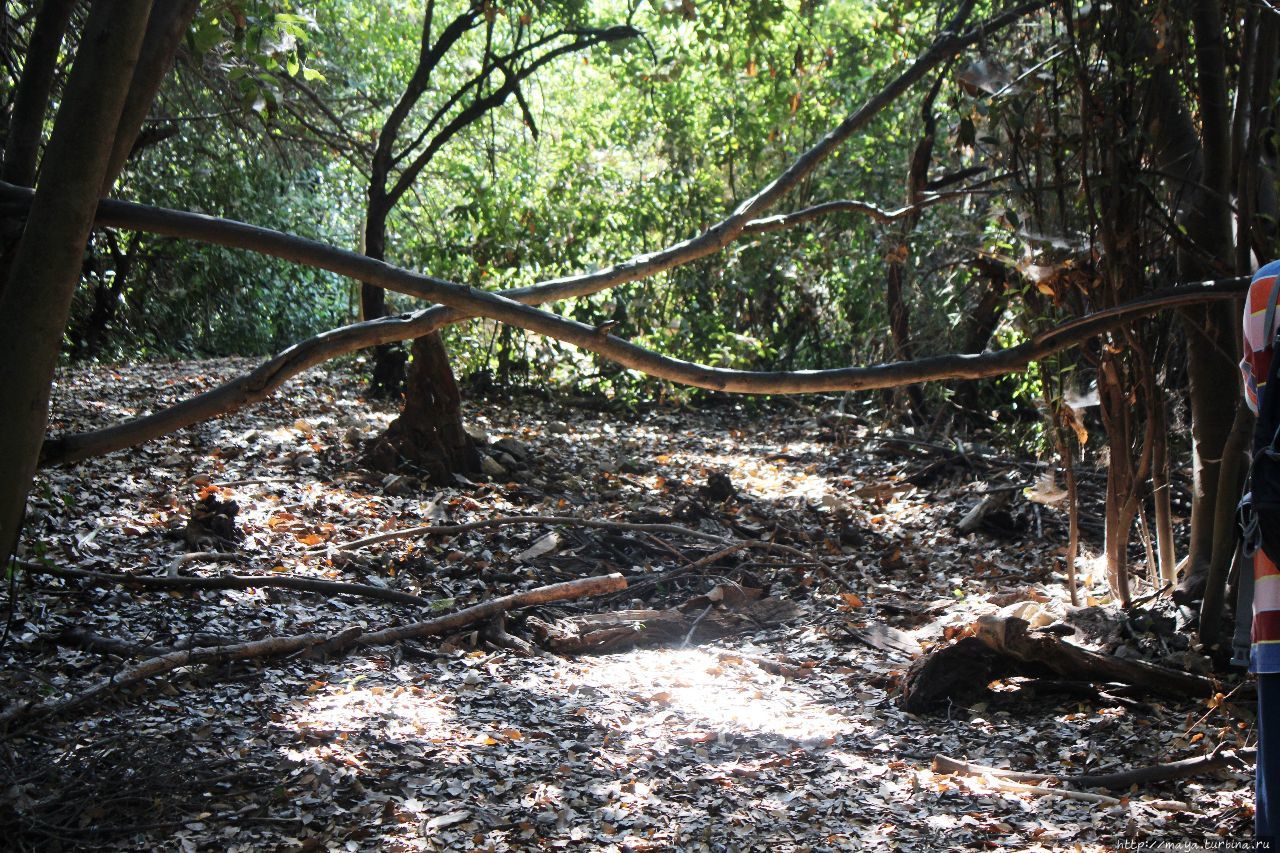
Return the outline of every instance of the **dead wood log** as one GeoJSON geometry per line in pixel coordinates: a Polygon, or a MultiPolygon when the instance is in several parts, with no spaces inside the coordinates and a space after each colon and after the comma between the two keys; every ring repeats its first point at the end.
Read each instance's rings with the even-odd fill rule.
{"type": "Polygon", "coordinates": [[[1028,633],[1029,624],[1023,619],[983,616],[978,621],[977,638],[999,656],[1024,664],[1040,664],[1068,679],[1126,683],[1159,694],[1181,698],[1202,698],[1215,695],[1217,684],[1208,678],[1140,661],[1128,660],[1083,649],[1044,632],[1028,633]]]}
{"type": "Polygon", "coordinates": [[[912,663],[903,679],[898,704],[909,713],[925,713],[941,702],[983,691],[995,677],[1003,659],[977,637],[966,637],[953,644],[917,659],[912,663]]]}
{"type": "Polygon", "coordinates": [[[974,776],[984,775],[1037,784],[1053,780],[1079,788],[1101,788],[1116,791],[1124,791],[1135,785],[1184,779],[1229,770],[1239,770],[1249,767],[1256,759],[1256,749],[1235,750],[1218,748],[1206,754],[1185,759],[1103,774],[1088,774],[1069,776],[1015,771],[972,763],[939,754],[934,756],[932,768],[935,773],[974,776]]]}
{"type": "Polygon", "coordinates": [[[118,585],[170,590],[245,589],[271,587],[318,593],[325,595],[350,595],[431,609],[439,607],[439,603],[410,593],[370,585],[348,583],[281,574],[263,575],[223,575],[214,577],[144,576],[125,573],[103,573],[51,566],[45,564],[23,561],[20,566],[28,572],[81,580],[97,586],[111,586],[118,585]]]}
{"type": "Polygon", "coordinates": [[[271,638],[228,646],[173,651],[151,658],[69,696],[32,703],[20,703],[0,713],[0,732],[11,734],[19,724],[24,726],[40,720],[59,717],[122,687],[138,683],[181,667],[198,664],[218,664],[238,660],[273,658],[313,649],[317,654],[337,654],[353,647],[384,644],[450,632],[484,620],[511,609],[615,591],[626,586],[625,578],[616,574],[559,583],[494,599],[436,619],[365,633],[353,626],[331,635],[316,633],[271,638]]]}
{"type": "Polygon", "coordinates": [[[446,633],[489,619],[502,612],[529,606],[614,592],[626,588],[627,582],[620,573],[563,582],[501,597],[441,617],[364,634],[352,643],[358,646],[378,645],[446,633]]]}

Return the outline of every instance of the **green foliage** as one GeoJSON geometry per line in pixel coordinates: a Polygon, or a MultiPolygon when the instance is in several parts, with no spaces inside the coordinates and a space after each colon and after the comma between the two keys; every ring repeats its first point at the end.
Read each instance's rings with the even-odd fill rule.
{"type": "MultiPolygon", "coordinates": [[[[482,288],[503,289],[604,266],[694,236],[757,191],[904,67],[935,34],[942,3],[904,0],[889,7],[869,0],[675,0],[530,3],[490,3],[491,37],[510,47],[563,27],[634,24],[644,37],[557,59],[522,88],[523,106],[513,101],[469,127],[439,151],[388,221],[388,260],[482,288]]],[[[122,192],[139,200],[238,218],[358,249],[369,158],[378,129],[414,68],[424,4],[228,0],[203,6],[158,110],[177,132],[133,159],[122,192]]],[[[896,226],[848,212],[814,220],[800,228],[741,240],[719,255],[623,288],[551,307],[589,324],[616,321],[615,333],[681,358],[746,369],[813,369],[886,359],[885,256],[903,240],[896,226]]],[[[140,258],[119,290],[101,354],[116,356],[268,352],[355,317],[352,284],[244,254],[156,240],[136,248],[140,258]]],[[[976,196],[926,210],[910,235],[908,300],[920,353],[950,351],[976,289],[965,260],[976,250],[1004,259],[1016,255],[1019,209],[976,196]]],[[[621,397],[670,393],[661,384],[566,346],[476,320],[447,331],[458,373],[535,384],[554,382],[621,397]]],[[[922,132],[921,86],[884,112],[777,209],[792,210],[840,197],[899,207],[910,154],[922,132]]],[[[939,130],[930,177],[972,166],[999,166],[999,104],[957,86],[950,68],[936,110],[939,130]]],[[[423,127],[441,102],[473,76],[486,42],[464,40],[433,73],[430,92],[405,127],[423,127]]],[[[72,329],[84,329],[115,284],[113,261],[100,244],[94,272],[87,273],[72,329]]],[[[461,0],[434,3],[436,32],[466,7],[461,0]]],[[[415,308],[413,301],[392,294],[391,310],[415,308]]]]}

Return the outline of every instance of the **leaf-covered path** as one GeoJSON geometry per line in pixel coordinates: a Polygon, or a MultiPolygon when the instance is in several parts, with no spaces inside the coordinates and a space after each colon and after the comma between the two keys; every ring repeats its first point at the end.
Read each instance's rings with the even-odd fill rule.
{"type": "MultiPolygon", "coordinates": [[[[980,614],[1002,612],[1046,623],[1066,616],[1062,575],[1063,514],[1019,501],[987,531],[960,536],[954,526],[986,491],[1034,485],[1036,466],[1000,462],[980,447],[953,454],[878,435],[853,418],[826,418],[799,406],[771,413],[664,409],[624,418],[525,400],[475,403],[470,418],[489,445],[491,481],[440,489],[359,471],[356,448],[391,417],[358,398],[359,383],[343,369],[303,376],[271,403],[131,452],[43,473],[29,517],[28,557],[66,568],[160,576],[258,573],[316,578],[400,590],[438,602],[432,607],[265,587],[187,592],[95,585],[33,573],[21,577],[0,683],[4,705],[72,694],[126,667],[129,650],[85,647],[85,634],[144,647],[208,646],[358,626],[368,632],[553,582],[621,571],[631,584],[623,593],[533,609],[543,623],[583,613],[685,606],[692,628],[661,646],[574,657],[523,656],[483,626],[454,635],[319,657],[184,668],[57,720],[40,721],[0,741],[6,790],[0,822],[15,848],[51,845],[202,849],[493,850],[560,848],[592,850],[1107,849],[1127,845],[1245,839],[1250,823],[1249,775],[1238,772],[1114,793],[1118,806],[1002,789],[994,780],[933,774],[937,753],[992,766],[1068,775],[1160,763],[1249,738],[1247,708],[1148,698],[1034,696],[1023,681],[1002,683],[988,696],[917,717],[898,708],[893,693],[912,652],[964,632],[980,614]],[[805,554],[747,549],[689,568],[722,547],[699,538],[570,526],[514,525],[387,541],[349,552],[335,546],[376,533],[426,524],[456,524],[516,514],[671,523],[729,540],[774,541],[805,554]],[[785,604],[771,620],[730,613],[735,592],[785,604]],[[218,540],[228,529],[192,521],[193,506],[212,497],[242,539],[218,540]],[[722,612],[738,619],[736,633],[712,639],[708,625],[722,612]]],[[[63,374],[55,400],[56,429],[99,425],[210,384],[237,367],[221,361],[63,374]]],[[[1133,653],[1185,665],[1198,659],[1168,635],[1143,633],[1123,625],[1133,653]]],[[[511,613],[505,630],[530,636],[526,613],[511,613]]],[[[1074,618],[1109,625],[1104,608],[1074,618]]]]}

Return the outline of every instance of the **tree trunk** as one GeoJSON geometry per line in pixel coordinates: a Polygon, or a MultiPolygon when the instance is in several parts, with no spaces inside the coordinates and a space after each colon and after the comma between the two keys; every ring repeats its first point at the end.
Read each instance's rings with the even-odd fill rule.
{"type": "Polygon", "coordinates": [[[1212,644],[1218,640],[1227,579],[1237,542],[1235,512],[1247,467],[1246,461],[1251,448],[1254,418],[1244,403],[1238,400],[1231,431],[1224,448],[1220,485],[1214,521],[1213,549],[1205,581],[1198,634],[1203,643],[1212,644]]]}
{"type": "MultiPolygon", "coordinates": [[[[1222,8],[1218,0],[1195,0],[1191,8],[1195,38],[1196,74],[1200,117],[1201,157],[1186,177],[1192,181],[1188,207],[1180,219],[1197,251],[1180,251],[1179,272],[1215,276],[1231,270],[1233,253],[1229,169],[1231,158],[1231,121],[1227,91],[1227,71],[1222,8]]],[[[1216,306],[1205,310],[1186,312],[1194,328],[1189,331],[1188,358],[1192,419],[1194,489],[1191,528],[1191,573],[1208,571],[1213,559],[1213,545],[1223,458],[1239,396],[1238,357],[1239,319],[1227,308],[1216,306]]]]}
{"type": "Polygon", "coordinates": [[[1151,413],[1155,423],[1151,481],[1154,510],[1154,521],[1159,570],[1162,584],[1171,585],[1175,582],[1176,552],[1174,538],[1171,505],[1171,492],[1166,405],[1163,389],[1158,386],[1154,389],[1156,398],[1151,413]]]}
{"type": "MultiPolygon", "coordinates": [[[[75,6],[75,0],[45,0],[37,13],[19,81],[15,88],[0,172],[0,180],[22,186],[34,186],[40,144],[45,126],[45,116],[53,86],[59,52],[75,6]]],[[[0,294],[4,290],[24,223],[19,218],[0,218],[0,294]]]]}
{"type": "MultiPolygon", "coordinates": [[[[402,347],[394,344],[380,344],[374,348],[372,371],[369,389],[370,396],[387,399],[397,399],[405,388],[407,358],[402,347]]],[[[385,260],[387,219],[393,204],[381,187],[386,178],[376,175],[370,187],[364,237],[364,255],[380,260],[385,260]]],[[[361,284],[361,320],[374,320],[386,316],[386,291],[377,285],[366,282],[361,284]]]]}
{"type": "Polygon", "coordinates": [[[461,397],[442,338],[438,332],[416,339],[413,344],[403,411],[383,435],[371,440],[365,449],[364,460],[369,467],[382,471],[417,470],[430,482],[440,485],[452,485],[454,473],[476,473],[479,469],[479,454],[464,428],[461,416],[461,397]]]}
{"type": "Polygon", "coordinates": [[[151,0],[101,0],[93,4],[44,158],[42,172],[23,235],[14,254],[8,281],[0,297],[0,396],[6,415],[0,422],[0,556],[15,552],[27,495],[44,438],[52,382],[72,297],[79,278],[84,252],[150,10],[151,0]]]}
{"type": "Polygon", "coordinates": [[[1239,322],[1219,305],[1200,309],[1189,309],[1183,313],[1187,329],[1187,364],[1192,422],[1193,486],[1188,576],[1183,583],[1199,584],[1211,565],[1223,460],[1240,392],[1238,369],[1234,358],[1237,348],[1235,329],[1239,322]]]}

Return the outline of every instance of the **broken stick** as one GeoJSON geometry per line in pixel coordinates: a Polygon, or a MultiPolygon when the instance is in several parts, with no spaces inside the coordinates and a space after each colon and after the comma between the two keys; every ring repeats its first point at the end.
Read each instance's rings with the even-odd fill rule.
{"type": "Polygon", "coordinates": [[[321,650],[326,653],[337,653],[353,647],[385,644],[454,631],[511,609],[616,591],[627,586],[622,574],[615,574],[563,582],[501,597],[438,618],[363,634],[358,627],[349,627],[334,634],[313,633],[271,638],[229,646],[172,651],[149,659],[96,683],[84,690],[66,697],[16,705],[0,714],[0,732],[11,733],[18,724],[26,725],[41,719],[59,717],[116,689],[143,681],[184,666],[249,659],[278,657],[309,649],[321,650]]]}

